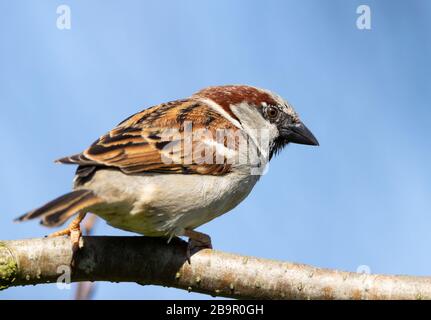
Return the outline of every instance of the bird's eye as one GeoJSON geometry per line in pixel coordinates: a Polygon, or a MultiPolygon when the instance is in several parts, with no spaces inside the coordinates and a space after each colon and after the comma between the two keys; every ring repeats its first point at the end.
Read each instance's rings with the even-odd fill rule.
{"type": "Polygon", "coordinates": [[[267,114],[269,118],[274,119],[278,116],[278,109],[277,109],[274,107],[269,107],[267,110],[267,114]]]}

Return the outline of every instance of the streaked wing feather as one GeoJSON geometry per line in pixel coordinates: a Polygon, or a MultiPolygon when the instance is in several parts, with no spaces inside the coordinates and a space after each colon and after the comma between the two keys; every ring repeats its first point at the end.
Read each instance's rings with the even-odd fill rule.
{"type": "MultiPolygon", "coordinates": [[[[74,164],[85,166],[98,166],[115,167],[121,169],[124,173],[131,174],[146,172],[173,173],[185,173],[215,175],[223,175],[230,171],[232,165],[225,163],[204,163],[199,158],[199,154],[194,154],[187,163],[188,155],[185,146],[184,136],[185,124],[189,122],[193,125],[193,130],[200,129],[207,129],[212,135],[212,139],[216,139],[215,128],[238,130],[231,122],[215,113],[211,108],[203,103],[190,99],[175,101],[153,107],[131,116],[105,135],[101,137],[82,153],[57,160],[61,163],[74,164]],[[174,140],[167,129],[180,134],[174,140]]],[[[192,150],[203,150],[207,142],[200,140],[192,141],[192,150]]],[[[215,159],[215,154],[211,154],[212,158],[215,159]]],[[[210,152],[216,153],[215,149],[210,152]]]]}

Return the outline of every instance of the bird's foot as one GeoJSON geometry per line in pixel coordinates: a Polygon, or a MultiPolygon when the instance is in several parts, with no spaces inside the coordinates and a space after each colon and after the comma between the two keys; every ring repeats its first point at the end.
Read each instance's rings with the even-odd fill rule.
{"type": "Polygon", "coordinates": [[[81,221],[84,219],[86,213],[79,213],[77,217],[73,220],[72,221],[66,229],[55,232],[47,236],[48,237],[55,237],[62,236],[66,235],[70,237],[70,240],[72,245],[72,249],[73,253],[76,253],[79,249],[79,243],[82,236],[82,234],[80,226],[81,221]]]}
{"type": "Polygon", "coordinates": [[[186,253],[188,262],[190,263],[190,261],[191,255],[203,249],[213,249],[212,244],[210,236],[206,234],[192,230],[185,230],[184,235],[188,237],[189,239],[186,253]]]}

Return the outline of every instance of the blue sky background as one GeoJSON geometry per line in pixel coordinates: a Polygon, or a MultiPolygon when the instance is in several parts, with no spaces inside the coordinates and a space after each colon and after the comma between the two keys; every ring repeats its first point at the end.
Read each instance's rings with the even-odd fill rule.
{"type": "MultiPolygon", "coordinates": [[[[431,1],[371,1],[319,0],[275,1],[221,0],[205,1],[190,0],[174,1],[12,1],[0,0],[0,128],[1,146],[0,169],[0,240],[39,237],[52,231],[39,226],[38,221],[15,225],[11,220],[18,215],[70,190],[74,167],[52,164],[54,159],[81,151],[97,138],[129,115],[154,104],[188,96],[200,88],[210,85],[245,83],[271,89],[291,102],[321,143],[320,148],[292,145],[271,163],[270,169],[246,200],[231,212],[199,228],[211,235],[215,248],[230,252],[354,271],[361,265],[366,265],[375,273],[431,275],[431,168],[431,108],[431,1]],[[361,3],[371,6],[372,29],[364,32],[356,28],[356,9],[361,3]],[[70,5],[72,15],[72,29],[63,31],[56,28],[56,7],[61,4],[70,5]]],[[[159,287],[123,284],[98,283],[95,299],[201,299],[207,296],[159,287]]],[[[0,292],[0,298],[70,299],[74,296],[71,290],[58,290],[54,284],[15,288],[0,292]]],[[[94,233],[101,235],[125,235],[99,220],[94,233]]]]}

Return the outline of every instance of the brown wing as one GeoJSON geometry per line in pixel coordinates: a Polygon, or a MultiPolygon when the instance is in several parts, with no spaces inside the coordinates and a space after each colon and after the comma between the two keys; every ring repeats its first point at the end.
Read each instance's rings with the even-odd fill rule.
{"type": "Polygon", "coordinates": [[[187,99],[161,104],[136,114],[125,120],[108,133],[101,137],[82,153],[57,160],[57,162],[68,164],[77,164],[85,167],[90,166],[101,166],[118,168],[128,174],[132,174],[144,172],[185,173],[220,175],[227,174],[231,170],[231,165],[225,153],[236,154],[237,139],[233,145],[219,139],[216,128],[228,129],[230,133],[239,133],[234,125],[205,104],[192,99],[187,99]],[[200,132],[199,136],[191,135],[191,125],[193,129],[193,133],[200,132]],[[223,155],[217,147],[221,147],[223,155]]]}

